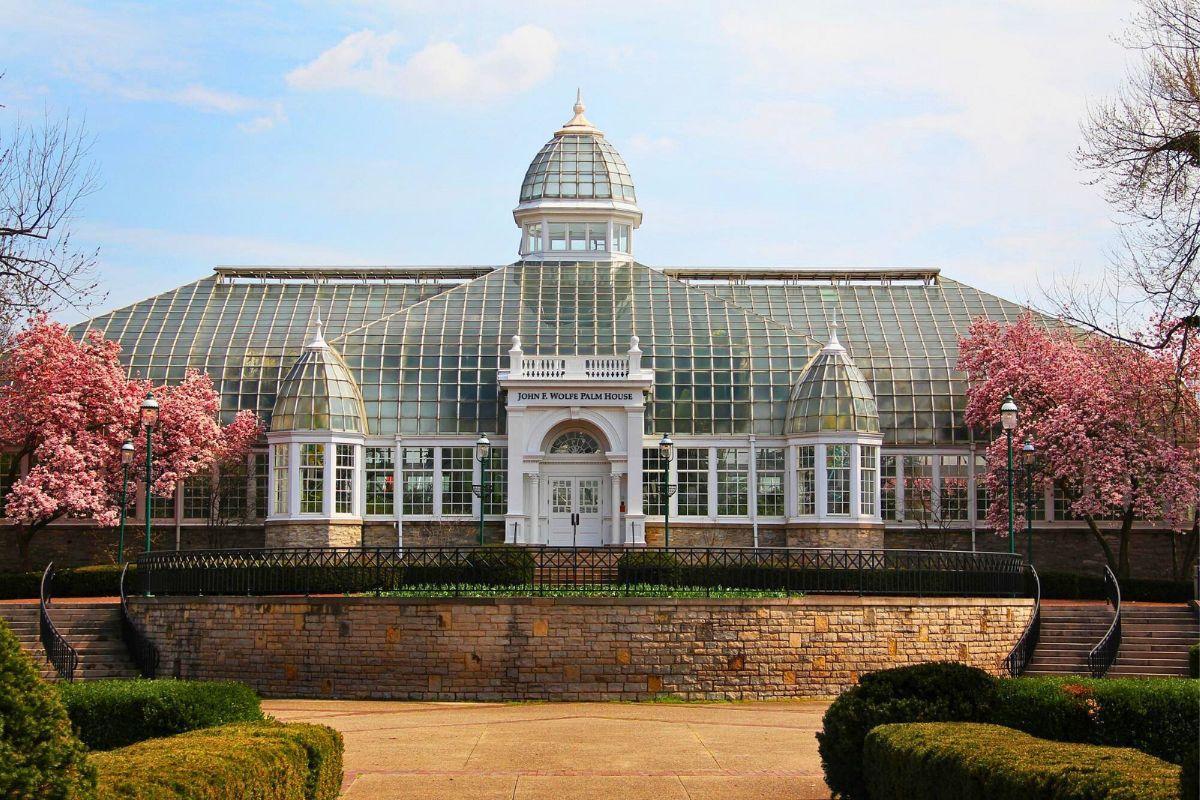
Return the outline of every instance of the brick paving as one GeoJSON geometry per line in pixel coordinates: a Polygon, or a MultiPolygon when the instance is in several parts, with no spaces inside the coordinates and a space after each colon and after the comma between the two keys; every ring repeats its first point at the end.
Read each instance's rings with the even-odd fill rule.
{"type": "Polygon", "coordinates": [[[341,730],[346,742],[344,800],[441,800],[448,797],[469,800],[597,800],[618,797],[628,800],[748,800],[754,799],[829,800],[822,777],[815,736],[828,702],[815,700],[733,703],[452,703],[314,700],[270,700],[263,707],[280,720],[318,722],[341,730]]]}

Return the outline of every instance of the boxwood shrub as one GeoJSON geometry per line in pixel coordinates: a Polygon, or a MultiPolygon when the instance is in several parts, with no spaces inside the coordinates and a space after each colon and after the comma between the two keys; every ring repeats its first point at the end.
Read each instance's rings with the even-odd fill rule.
{"type": "Polygon", "coordinates": [[[858,685],[841,694],[825,713],[822,730],[817,735],[820,755],[827,785],[836,796],[853,800],[864,800],[868,797],[863,770],[863,746],[869,732],[878,725],[895,722],[934,721],[987,721],[992,713],[996,695],[995,679],[982,670],[955,663],[931,663],[864,674],[858,685]]]}
{"type": "Polygon", "coordinates": [[[0,619],[0,796],[9,800],[86,800],[95,796],[96,774],[86,759],[86,751],[82,743],[73,735],[66,711],[53,687],[41,680],[31,659],[21,649],[18,641],[6,623],[0,619]]]}
{"type": "MultiPolygon", "coordinates": [[[[52,584],[53,597],[113,597],[119,594],[119,581],[122,567],[117,565],[102,565],[62,569],[56,572],[52,584]]],[[[30,572],[0,572],[0,599],[37,599],[39,595],[42,571],[30,572]]],[[[136,566],[131,564],[127,580],[136,587],[136,566]]]]}
{"type": "Polygon", "coordinates": [[[263,719],[260,698],[246,685],[234,682],[166,680],[105,680],[57,684],[57,688],[81,740],[92,750],[107,750],[125,746],[141,741],[234,722],[258,721],[263,719]]]}
{"type": "Polygon", "coordinates": [[[997,798],[1021,798],[1025,800],[1178,800],[1180,768],[1133,749],[1048,741],[996,725],[967,723],[889,724],[870,731],[863,748],[866,783],[871,800],[993,800],[997,798]]]}
{"type": "Polygon", "coordinates": [[[998,680],[995,712],[989,721],[1047,739],[1134,748],[1175,764],[1182,764],[1200,729],[1200,682],[1174,678],[1085,679],[1053,676],[998,680]]]}
{"type": "Polygon", "coordinates": [[[204,729],[171,737],[155,739],[91,756],[99,772],[99,800],[180,800],[234,798],[241,800],[336,800],[342,779],[342,737],[336,730],[323,726],[297,723],[285,724],[263,722],[237,724],[204,729]]]}

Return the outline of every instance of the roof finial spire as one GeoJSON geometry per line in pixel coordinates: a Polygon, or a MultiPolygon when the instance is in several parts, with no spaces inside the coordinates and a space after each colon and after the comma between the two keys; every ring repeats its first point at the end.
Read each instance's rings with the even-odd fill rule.
{"type": "Polygon", "coordinates": [[[841,326],[839,322],[838,313],[838,308],[834,307],[832,314],[830,325],[830,337],[828,342],[824,348],[824,352],[844,352],[845,349],[838,339],[837,332],[841,326]]]}
{"type": "Polygon", "coordinates": [[[323,326],[324,324],[318,310],[313,326],[313,335],[306,347],[309,349],[326,349],[328,346],[323,337],[323,326]]]}
{"type": "Polygon", "coordinates": [[[558,133],[590,133],[598,135],[599,133],[591,122],[584,115],[586,107],[582,99],[581,88],[577,88],[577,94],[573,109],[574,117],[563,126],[558,133]]]}

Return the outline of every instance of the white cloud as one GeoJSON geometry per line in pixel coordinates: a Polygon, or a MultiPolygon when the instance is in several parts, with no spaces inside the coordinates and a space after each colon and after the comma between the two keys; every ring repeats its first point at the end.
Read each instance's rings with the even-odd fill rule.
{"type": "Polygon", "coordinates": [[[272,105],[270,112],[239,124],[239,129],[247,133],[258,133],[267,131],[287,121],[287,116],[281,103],[277,102],[272,105]]]}
{"type": "Polygon", "coordinates": [[[81,223],[76,226],[79,234],[97,243],[105,254],[105,260],[132,254],[155,257],[176,258],[182,253],[192,260],[213,264],[360,265],[371,262],[348,250],[304,243],[230,234],[182,232],[150,228],[113,226],[94,223],[81,223]]]}
{"type": "Polygon", "coordinates": [[[165,102],[192,108],[208,113],[237,114],[256,110],[262,107],[262,102],[235,93],[217,90],[198,84],[191,84],[181,89],[167,90],[139,87],[114,87],[113,91],[126,99],[138,101],[165,102]]]}
{"type": "Polygon", "coordinates": [[[457,44],[445,41],[431,43],[401,62],[393,61],[392,55],[401,42],[399,33],[378,33],[368,29],[351,34],[307,64],[292,71],[285,77],[289,85],[300,90],[348,90],[383,96],[453,102],[494,100],[530,89],[548,78],[553,71],[560,46],[552,33],[538,26],[524,25],[498,38],[492,47],[472,55],[464,52],[457,44]]]}

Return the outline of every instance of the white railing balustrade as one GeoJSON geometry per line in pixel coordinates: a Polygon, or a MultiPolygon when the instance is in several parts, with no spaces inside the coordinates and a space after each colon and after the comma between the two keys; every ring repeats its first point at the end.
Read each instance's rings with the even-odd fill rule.
{"type": "Polygon", "coordinates": [[[584,380],[623,381],[633,378],[642,379],[641,359],[642,355],[637,336],[631,337],[631,345],[627,353],[602,356],[596,355],[562,356],[544,356],[524,354],[519,336],[513,336],[512,348],[508,351],[510,366],[508,377],[544,380],[584,380]]]}

